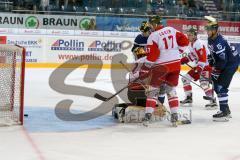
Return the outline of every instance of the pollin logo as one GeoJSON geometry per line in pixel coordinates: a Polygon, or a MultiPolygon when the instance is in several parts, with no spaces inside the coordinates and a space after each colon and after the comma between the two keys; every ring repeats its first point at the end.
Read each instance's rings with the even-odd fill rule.
{"type": "Polygon", "coordinates": [[[25,23],[25,27],[28,29],[37,29],[39,26],[39,19],[38,21],[37,17],[33,16],[30,16],[26,18],[25,23]]]}
{"type": "Polygon", "coordinates": [[[67,40],[60,39],[56,41],[51,45],[51,50],[64,50],[75,51],[73,50],[78,51],[83,51],[84,49],[84,42],[76,40],[71,40],[67,41],[67,40]]]}
{"type": "Polygon", "coordinates": [[[108,51],[117,52],[121,51],[121,43],[116,43],[115,41],[111,41],[103,42],[99,40],[96,40],[92,42],[88,47],[88,51],[108,51]]]}

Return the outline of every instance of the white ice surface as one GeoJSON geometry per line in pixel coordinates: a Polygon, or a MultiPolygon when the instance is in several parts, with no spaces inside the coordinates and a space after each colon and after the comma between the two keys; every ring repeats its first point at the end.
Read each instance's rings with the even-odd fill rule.
{"type": "MultiPolygon", "coordinates": [[[[49,77],[53,70],[47,69],[27,69],[26,74],[25,111],[29,116],[25,118],[25,122],[24,127],[18,126],[0,128],[0,160],[99,160],[196,160],[240,160],[240,99],[240,84],[240,73],[235,74],[233,81],[230,87],[229,98],[229,102],[232,112],[233,117],[230,122],[220,123],[212,122],[211,116],[218,111],[208,111],[203,108],[206,103],[202,98],[203,94],[200,89],[194,86],[194,102],[193,107],[189,108],[180,108],[181,113],[189,113],[191,108],[193,120],[192,125],[186,125],[175,128],[169,127],[169,122],[165,121],[153,127],[147,128],[140,125],[131,124],[119,124],[113,121],[110,113],[99,118],[83,122],[68,122],[60,120],[55,116],[54,108],[59,101],[69,98],[75,100],[71,109],[75,113],[91,110],[101,102],[92,98],[81,97],[72,95],[65,95],[58,93],[50,88],[48,83],[49,77]]],[[[79,69],[70,74],[66,81],[67,84],[80,85],[98,89],[103,89],[114,93],[109,76],[109,70],[103,70],[95,83],[84,83],[82,79],[84,71],[79,69]]],[[[184,97],[181,82],[177,89],[180,100],[184,97]]]]}

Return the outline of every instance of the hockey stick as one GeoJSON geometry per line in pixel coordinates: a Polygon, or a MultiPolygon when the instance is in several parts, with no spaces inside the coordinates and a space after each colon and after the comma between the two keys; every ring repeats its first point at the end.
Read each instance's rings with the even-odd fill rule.
{"type": "Polygon", "coordinates": [[[180,73],[179,74],[180,76],[188,80],[192,83],[201,88],[202,90],[203,88],[201,86],[190,79],[186,77],[180,73]]]}
{"type": "MultiPolygon", "coordinates": [[[[192,82],[192,83],[196,85],[202,89],[203,89],[201,86],[191,80],[187,78],[181,74],[179,75],[181,76],[186,79],[187,79],[192,82]]],[[[121,61],[119,62],[127,71],[131,72],[129,68],[121,61]]],[[[192,68],[190,65],[188,66],[192,68]]],[[[187,63],[187,65],[188,65],[188,64],[187,63]]]]}
{"type": "MultiPolygon", "coordinates": [[[[101,95],[97,93],[94,94],[94,97],[102,101],[109,101],[110,100],[117,95],[127,88],[128,88],[129,84],[127,85],[117,92],[111,96],[109,97],[108,98],[101,95]]],[[[137,78],[136,80],[138,80],[137,78]]]]}
{"type": "MultiPolygon", "coordinates": [[[[209,78],[203,77],[202,78],[210,82],[211,84],[212,80],[209,78]]],[[[195,69],[193,67],[186,63],[186,65],[192,69],[195,69]]]]}
{"type": "MultiPolygon", "coordinates": [[[[210,78],[202,77],[204,79],[208,81],[212,84],[212,90],[213,94],[212,92],[212,97],[211,97],[204,95],[203,98],[205,100],[211,100],[211,101],[215,100],[214,95],[214,88],[212,80],[210,78]]],[[[186,63],[186,65],[192,69],[195,69],[193,67],[186,63]]],[[[191,82],[194,84],[192,81],[191,82]]],[[[203,89],[201,86],[200,87],[203,89]]],[[[199,86],[199,85],[198,84],[198,86],[199,86]]]]}
{"type": "MultiPolygon", "coordinates": [[[[110,100],[117,95],[127,88],[132,84],[130,83],[124,87],[114,94],[112,96],[108,97],[108,98],[101,95],[97,93],[94,94],[94,97],[102,101],[109,101],[110,100]]],[[[122,64],[124,68],[131,72],[129,68],[121,61],[120,60],[120,64],[122,64]]],[[[138,82],[136,81],[140,80],[140,75],[139,77],[132,81],[133,82],[138,82]]]]}
{"type": "MultiPolygon", "coordinates": [[[[187,78],[181,74],[179,75],[186,79],[190,81],[192,83],[196,85],[202,89],[203,89],[201,86],[191,80],[187,78]]],[[[131,72],[129,68],[124,64],[123,64],[121,60],[119,63],[122,64],[122,65],[127,71],[131,72]]],[[[187,64],[189,67],[193,69],[190,65],[187,64]]]]}
{"type": "MultiPolygon", "coordinates": [[[[131,85],[131,83],[130,83],[124,87],[114,94],[112,96],[108,97],[108,98],[101,95],[97,93],[94,94],[94,97],[100,100],[104,101],[108,101],[120,93],[131,85]]],[[[135,82],[141,79],[140,75],[139,77],[132,81],[133,82],[135,82]]]]}

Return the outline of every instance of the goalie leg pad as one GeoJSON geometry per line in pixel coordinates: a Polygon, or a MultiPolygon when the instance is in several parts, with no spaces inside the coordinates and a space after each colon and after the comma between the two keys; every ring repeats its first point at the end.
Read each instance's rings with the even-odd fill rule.
{"type": "MultiPolygon", "coordinates": [[[[119,122],[124,123],[138,123],[142,122],[145,116],[145,108],[141,106],[136,106],[130,105],[124,110],[124,114],[123,114],[120,112],[117,113],[119,118],[118,117],[119,122]]],[[[162,105],[158,105],[160,106],[156,107],[155,111],[154,111],[152,116],[154,121],[159,121],[163,120],[165,115],[166,115],[166,108],[162,105]]],[[[118,110],[121,110],[120,106],[118,110]]]]}

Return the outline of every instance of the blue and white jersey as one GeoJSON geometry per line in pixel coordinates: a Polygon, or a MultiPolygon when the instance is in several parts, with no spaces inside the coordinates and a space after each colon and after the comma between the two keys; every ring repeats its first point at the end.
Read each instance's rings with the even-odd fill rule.
{"type": "Polygon", "coordinates": [[[236,49],[234,50],[233,51],[234,47],[232,48],[229,44],[224,38],[222,35],[218,34],[216,38],[217,39],[212,40],[211,38],[208,38],[208,47],[210,51],[210,53],[214,61],[213,66],[214,67],[218,69],[223,70],[228,66],[238,63],[239,63],[240,60],[239,53],[236,49]]]}

